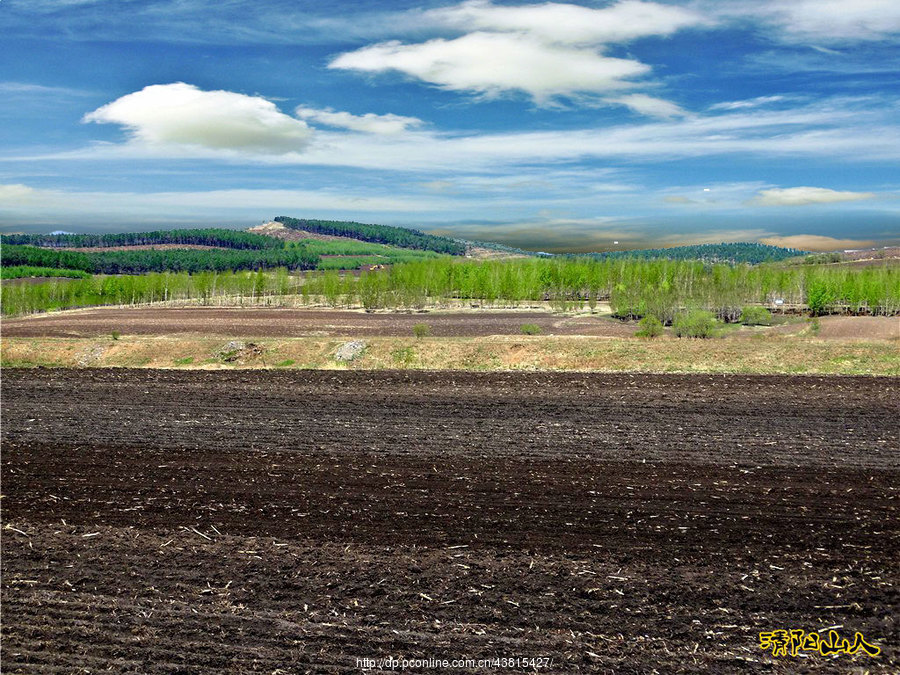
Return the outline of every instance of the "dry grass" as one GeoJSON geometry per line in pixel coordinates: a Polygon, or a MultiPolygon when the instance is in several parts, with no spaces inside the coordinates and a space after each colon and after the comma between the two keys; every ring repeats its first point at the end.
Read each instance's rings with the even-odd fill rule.
{"type": "Polygon", "coordinates": [[[895,342],[875,341],[827,341],[809,337],[761,335],[747,340],[690,340],[665,337],[651,341],[634,338],[609,338],[526,336],[470,338],[368,338],[364,355],[347,364],[336,362],[332,355],[347,339],[318,337],[246,340],[262,347],[262,352],[226,364],[218,355],[226,341],[221,338],[161,337],[83,338],[5,338],[0,349],[1,366],[196,368],[418,369],[499,370],[570,370],[610,372],[812,374],[900,375],[900,353],[895,342]]]}

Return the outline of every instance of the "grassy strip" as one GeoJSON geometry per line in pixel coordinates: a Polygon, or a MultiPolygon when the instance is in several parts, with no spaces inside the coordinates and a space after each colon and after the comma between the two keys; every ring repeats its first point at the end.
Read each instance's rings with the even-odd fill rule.
{"type": "Polygon", "coordinates": [[[151,337],[109,338],[5,338],[2,343],[0,363],[4,367],[89,367],[373,369],[490,370],[566,370],[612,372],[807,374],[824,374],[900,376],[900,353],[893,341],[828,341],[796,336],[762,336],[745,340],[714,341],[659,338],[651,342],[637,338],[604,339],[577,337],[511,336],[475,338],[368,338],[362,355],[348,364],[335,361],[334,352],[348,340],[343,338],[299,338],[242,340],[260,347],[227,362],[220,354],[229,338],[151,337]]]}
{"type": "Polygon", "coordinates": [[[90,274],[81,270],[64,269],[58,268],[28,266],[21,265],[17,266],[0,267],[0,279],[14,279],[34,277],[56,277],[77,278],[81,279],[90,278],[90,274]]]}

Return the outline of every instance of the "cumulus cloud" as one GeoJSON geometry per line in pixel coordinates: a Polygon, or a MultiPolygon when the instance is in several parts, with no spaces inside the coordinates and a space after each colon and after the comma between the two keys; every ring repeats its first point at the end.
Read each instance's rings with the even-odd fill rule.
{"type": "Polygon", "coordinates": [[[864,248],[874,246],[875,242],[871,240],[840,239],[819,235],[800,234],[785,236],[772,236],[760,238],[759,242],[764,244],[789,248],[795,248],[808,251],[831,251],[858,248],[864,248]]]}
{"type": "Polygon", "coordinates": [[[34,202],[39,194],[32,188],[23,184],[0,184],[0,206],[15,205],[19,205],[34,202]]]}
{"type": "Polygon", "coordinates": [[[607,57],[594,50],[546,43],[529,35],[476,32],[454,39],[437,39],[417,44],[405,44],[395,41],[377,44],[341,55],[332,61],[328,67],[374,73],[394,70],[446,89],[470,92],[491,97],[513,90],[525,92],[539,102],[547,102],[553,96],[605,92],[634,86],[627,80],[649,73],[650,67],[635,60],[607,57]]]}
{"type": "Polygon", "coordinates": [[[122,97],[84,116],[83,122],[119,124],[127,128],[132,140],[141,144],[169,146],[190,146],[207,149],[270,154],[276,155],[303,150],[309,143],[313,131],[303,122],[279,111],[275,104],[263,98],[225,91],[205,91],[191,85],[180,83],[153,85],[122,97]]]}
{"type": "Polygon", "coordinates": [[[684,110],[672,102],[642,94],[636,93],[618,97],[605,99],[609,102],[623,105],[640,114],[652,117],[663,118],[669,118],[683,116],[686,114],[684,110]]]}
{"type": "Polygon", "coordinates": [[[424,124],[421,119],[390,114],[379,115],[372,113],[361,115],[354,115],[348,112],[318,109],[300,106],[295,109],[295,115],[302,119],[332,127],[368,133],[383,134],[398,134],[424,124]]]}
{"type": "Polygon", "coordinates": [[[761,190],[748,204],[760,206],[797,206],[817,204],[826,204],[870,199],[874,197],[874,193],[866,192],[838,191],[825,188],[800,186],[792,188],[774,188],[761,190]]]}

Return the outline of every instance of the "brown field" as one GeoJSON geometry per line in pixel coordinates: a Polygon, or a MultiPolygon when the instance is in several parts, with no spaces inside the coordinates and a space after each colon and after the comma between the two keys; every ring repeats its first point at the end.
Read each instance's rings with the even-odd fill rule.
{"type": "MultiPolygon", "coordinates": [[[[103,307],[2,319],[2,332],[5,337],[88,337],[107,336],[114,330],[123,335],[207,335],[262,338],[269,337],[341,337],[410,336],[416,324],[427,324],[433,337],[467,337],[521,334],[523,324],[537,325],[542,336],[586,336],[616,338],[632,337],[638,328],[636,322],[623,322],[606,315],[577,314],[567,315],[537,310],[503,310],[388,312],[369,313],[357,310],[304,309],[259,307],[245,308],[152,306],[123,308],[103,307]]],[[[819,329],[814,336],[820,339],[900,340],[900,317],[828,316],[819,318],[819,329]]],[[[810,323],[792,317],[788,323],[766,328],[734,328],[726,336],[748,338],[767,334],[782,335],[810,333],[810,323]]]]}
{"type": "MultiPolygon", "coordinates": [[[[848,340],[852,339],[865,340],[900,340],[900,317],[870,316],[829,316],[819,318],[819,328],[816,332],[816,337],[823,339],[848,340]]],[[[811,331],[809,324],[800,323],[788,325],[773,327],[773,332],[788,334],[811,331]]]]}
{"type": "Polygon", "coordinates": [[[247,308],[209,308],[195,307],[177,308],[145,307],[141,308],[101,308],[57,313],[2,320],[2,330],[4,337],[81,337],[104,336],[116,330],[123,335],[166,335],[191,334],[239,337],[293,337],[316,336],[343,337],[410,336],[416,324],[427,323],[434,337],[465,337],[521,334],[522,324],[536,324],[546,335],[585,335],[615,337],[632,336],[637,326],[598,316],[562,316],[547,312],[521,311],[435,312],[409,313],[390,312],[380,313],[317,309],[247,308]]]}
{"type": "Polygon", "coordinates": [[[891,673],[899,670],[900,540],[897,378],[598,375],[593,374],[72,370],[3,370],[3,672],[238,673],[360,672],[356,658],[550,657],[553,665],[539,672],[891,673]],[[784,627],[815,631],[835,627],[850,638],[857,631],[883,650],[880,655],[773,657],[759,649],[757,633],[784,627]]]}

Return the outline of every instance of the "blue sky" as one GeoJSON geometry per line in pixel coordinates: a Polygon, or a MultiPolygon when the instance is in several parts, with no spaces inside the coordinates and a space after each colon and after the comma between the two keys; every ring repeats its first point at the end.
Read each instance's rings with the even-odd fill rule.
{"type": "Polygon", "coordinates": [[[555,3],[465,2],[313,2],[305,0],[0,0],[0,231],[103,231],[202,225],[247,227],[281,215],[394,224],[542,250],[597,250],[724,241],[761,241],[821,250],[900,242],[900,3],[890,0],[720,0],[555,3]]]}

